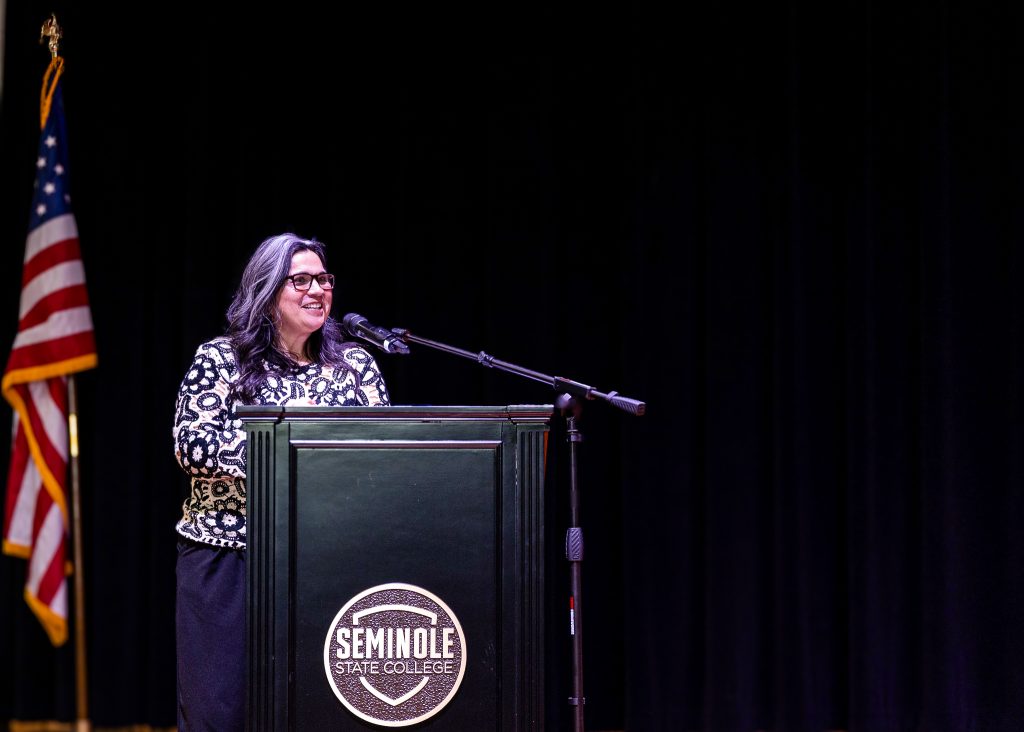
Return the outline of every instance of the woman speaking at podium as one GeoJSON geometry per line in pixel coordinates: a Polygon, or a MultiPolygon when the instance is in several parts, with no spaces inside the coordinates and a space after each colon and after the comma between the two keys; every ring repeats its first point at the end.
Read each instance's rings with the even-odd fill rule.
{"type": "Polygon", "coordinates": [[[346,341],[338,323],[329,317],[336,277],[328,272],[323,244],[287,233],[264,240],[249,259],[227,314],[228,327],[225,335],[200,345],[178,392],[173,432],[177,459],[192,481],[178,526],[176,620],[178,731],[242,732],[246,721],[245,550],[246,542],[246,434],[235,414],[235,404],[354,406],[389,405],[388,393],[374,358],[362,346],[346,341]]]}

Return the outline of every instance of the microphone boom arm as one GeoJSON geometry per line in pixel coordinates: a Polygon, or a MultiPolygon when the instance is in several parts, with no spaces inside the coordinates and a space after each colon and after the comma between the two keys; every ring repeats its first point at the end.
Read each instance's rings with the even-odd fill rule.
{"type": "Polygon", "coordinates": [[[619,395],[616,391],[603,393],[588,385],[561,377],[549,375],[497,359],[482,351],[476,353],[414,335],[408,329],[392,328],[392,332],[402,341],[417,343],[447,353],[473,360],[488,368],[494,368],[548,385],[557,391],[569,393],[573,396],[590,400],[604,400],[619,409],[635,416],[644,416],[646,409],[645,402],[619,395]]]}

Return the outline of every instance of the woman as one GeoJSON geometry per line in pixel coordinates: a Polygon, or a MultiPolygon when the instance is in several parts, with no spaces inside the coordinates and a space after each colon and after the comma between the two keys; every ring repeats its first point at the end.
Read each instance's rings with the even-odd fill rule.
{"type": "Polygon", "coordinates": [[[179,732],[202,730],[226,732],[245,729],[246,674],[244,549],[246,544],[245,432],[235,414],[235,404],[361,406],[390,404],[388,394],[373,357],[359,345],[345,342],[339,324],[330,317],[335,277],[327,272],[323,244],[287,233],[263,241],[246,265],[239,288],[227,312],[227,335],[200,345],[178,393],[174,432],[177,460],[193,481],[178,527],[176,632],[179,732]]]}

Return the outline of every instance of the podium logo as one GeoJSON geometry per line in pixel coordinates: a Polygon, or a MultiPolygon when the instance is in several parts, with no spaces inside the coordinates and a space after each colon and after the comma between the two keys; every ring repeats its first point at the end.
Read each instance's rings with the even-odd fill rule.
{"type": "Polygon", "coordinates": [[[436,714],[448,704],[460,686],[466,666],[465,640],[462,628],[455,615],[441,599],[424,589],[408,584],[392,583],[370,588],[353,597],[337,614],[331,624],[324,647],[324,664],[330,686],[340,701],[359,718],[379,726],[398,727],[416,724],[436,714]]]}

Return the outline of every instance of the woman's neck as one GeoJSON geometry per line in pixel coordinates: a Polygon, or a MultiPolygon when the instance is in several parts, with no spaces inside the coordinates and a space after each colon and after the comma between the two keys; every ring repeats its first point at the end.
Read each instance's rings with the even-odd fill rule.
{"type": "Polygon", "coordinates": [[[308,365],[311,361],[306,352],[306,346],[308,341],[308,337],[301,337],[289,339],[279,335],[277,342],[277,348],[288,356],[293,360],[300,365],[308,365]]]}

